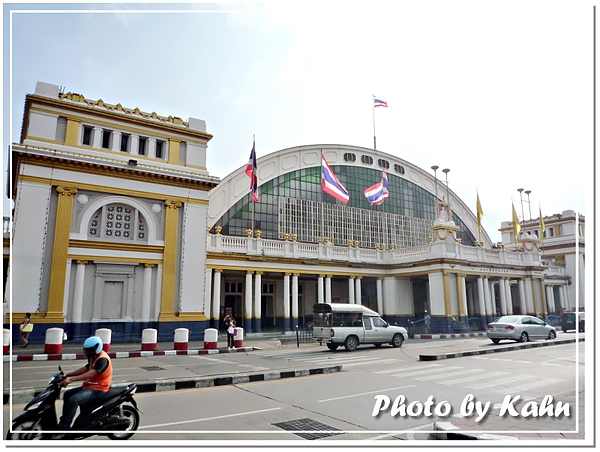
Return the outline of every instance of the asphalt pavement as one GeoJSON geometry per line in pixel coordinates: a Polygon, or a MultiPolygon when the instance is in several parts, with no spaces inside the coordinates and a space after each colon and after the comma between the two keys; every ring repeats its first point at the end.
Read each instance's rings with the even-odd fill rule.
{"type": "MultiPolygon", "coordinates": [[[[579,423],[578,432],[554,433],[506,433],[506,418],[498,415],[498,409],[494,410],[483,425],[476,424],[473,417],[452,419],[452,422],[435,422],[434,427],[437,439],[476,440],[530,440],[534,439],[569,440],[584,439],[585,400],[583,388],[579,394],[574,393],[569,395],[570,406],[577,407],[579,423]],[[503,431],[499,435],[487,432],[503,431]]],[[[109,354],[113,359],[140,358],[156,356],[235,353],[248,353],[255,350],[276,349],[315,348],[320,346],[317,342],[297,344],[295,336],[279,337],[268,334],[254,334],[245,336],[243,347],[230,349],[226,347],[226,336],[219,336],[217,349],[205,350],[203,341],[190,341],[187,350],[175,350],[172,342],[158,343],[155,351],[141,351],[141,344],[123,343],[111,344],[109,354]]],[[[286,378],[298,377],[343,371],[343,366],[325,366],[312,368],[273,370],[243,374],[224,373],[220,375],[201,375],[192,379],[179,379],[167,381],[142,383],[138,384],[139,392],[163,391],[226,385],[286,378]]],[[[536,341],[520,344],[506,343],[485,347],[470,345],[468,341],[453,341],[451,337],[410,339],[404,342],[403,347],[410,347],[412,342],[430,342],[426,354],[420,355],[420,360],[425,361],[457,358],[483,354],[505,352],[519,349],[552,346],[585,341],[585,334],[561,335],[557,339],[536,341]]],[[[84,359],[80,344],[71,343],[67,341],[63,346],[60,354],[44,354],[44,344],[32,344],[25,348],[16,345],[3,357],[4,361],[80,360],[84,359]]],[[[34,390],[12,391],[12,403],[25,403],[45,388],[37,388],[34,390]]],[[[10,393],[4,392],[4,405],[11,400],[10,393]]],[[[556,431],[561,432],[560,421],[556,420],[556,431]]],[[[523,426],[516,423],[511,428],[517,431],[523,426]]],[[[537,418],[539,422],[549,420],[537,418]]]]}

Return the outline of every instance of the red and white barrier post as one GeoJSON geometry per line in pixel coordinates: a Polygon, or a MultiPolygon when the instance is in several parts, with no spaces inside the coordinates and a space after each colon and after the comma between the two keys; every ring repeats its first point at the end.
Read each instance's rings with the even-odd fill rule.
{"type": "Polygon", "coordinates": [[[218,337],[218,330],[214,328],[209,328],[204,330],[204,349],[217,349],[218,337]]]}
{"type": "Polygon", "coordinates": [[[142,331],[142,338],[141,351],[152,351],[156,349],[157,343],[157,329],[147,328],[142,331]]]}
{"type": "Polygon", "coordinates": [[[60,328],[50,328],[46,330],[45,337],[45,349],[44,353],[49,354],[57,354],[62,352],[63,336],[64,329],[60,328]]]}
{"type": "Polygon", "coordinates": [[[106,328],[96,329],[95,334],[96,336],[100,337],[103,343],[103,349],[107,354],[110,350],[112,332],[110,329],[106,328]]]}
{"type": "Polygon", "coordinates": [[[186,328],[176,328],[174,334],[174,350],[188,350],[189,334],[189,330],[186,328]]]}
{"type": "Polygon", "coordinates": [[[236,327],[234,330],[234,346],[235,348],[239,348],[243,347],[243,341],[244,329],[240,327],[236,327]]]}
{"type": "Polygon", "coordinates": [[[9,349],[11,336],[11,330],[9,329],[3,329],[3,354],[7,354],[9,353],[9,349]]]}

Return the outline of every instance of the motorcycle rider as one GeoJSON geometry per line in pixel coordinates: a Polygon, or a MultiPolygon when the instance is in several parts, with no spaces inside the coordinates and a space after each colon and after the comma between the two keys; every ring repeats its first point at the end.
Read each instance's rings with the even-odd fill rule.
{"type": "Polygon", "coordinates": [[[112,380],[113,369],[111,360],[107,353],[103,350],[103,343],[100,337],[96,336],[91,336],[83,343],[83,349],[88,361],[86,365],[74,371],[65,374],[65,379],[59,384],[64,387],[75,381],[84,381],[81,387],[71,389],[65,392],[63,400],[63,412],[58,426],[58,430],[69,430],[76,413],[78,407],[86,403],[99,398],[109,390],[112,380]]]}

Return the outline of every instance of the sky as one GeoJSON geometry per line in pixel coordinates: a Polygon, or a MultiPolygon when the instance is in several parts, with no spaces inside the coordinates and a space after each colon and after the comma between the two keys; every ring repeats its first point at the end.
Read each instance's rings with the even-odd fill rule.
{"type": "MultiPolygon", "coordinates": [[[[207,167],[210,174],[222,178],[247,163],[255,134],[257,157],[294,146],[317,144],[342,144],[373,148],[373,94],[387,102],[389,107],[375,109],[377,149],[405,160],[429,172],[432,165],[448,169],[449,187],[475,212],[478,192],[484,213],[482,224],[493,241],[500,241],[500,222],[512,220],[512,201],[520,217],[535,218],[571,210],[593,217],[593,2],[564,0],[476,1],[374,1],[312,1],[167,4],[160,3],[102,4],[3,4],[3,130],[4,168],[10,142],[19,142],[25,95],[34,92],[37,81],[55,84],[85,97],[161,115],[203,119],[214,138],[208,143],[207,167]],[[530,204],[521,205],[518,188],[531,189],[530,204]]],[[[4,215],[8,215],[10,202],[4,199],[4,215]]]]}

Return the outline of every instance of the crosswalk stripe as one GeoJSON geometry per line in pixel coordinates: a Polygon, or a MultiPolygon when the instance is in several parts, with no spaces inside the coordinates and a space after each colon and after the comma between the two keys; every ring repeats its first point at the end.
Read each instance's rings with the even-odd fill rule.
{"type": "Polygon", "coordinates": [[[535,378],[534,376],[524,375],[519,375],[511,377],[503,378],[498,381],[489,382],[485,382],[477,384],[469,385],[464,386],[473,389],[482,389],[506,384],[507,383],[512,383],[520,380],[527,379],[535,378]]]}
{"type": "Polygon", "coordinates": [[[481,371],[483,370],[475,369],[476,370],[470,369],[460,371],[452,372],[452,375],[450,375],[442,373],[420,377],[415,377],[414,380],[421,381],[429,381],[433,380],[446,378],[456,376],[458,375],[471,374],[476,371],[481,371]]]}
{"type": "MultiPolygon", "coordinates": [[[[404,372],[397,374],[391,375],[394,377],[408,377],[419,376],[424,374],[428,374],[433,373],[431,369],[421,369],[423,370],[408,372],[404,372]]],[[[436,372],[435,378],[441,378],[448,375],[443,372],[448,371],[453,371],[459,369],[463,369],[463,367],[458,367],[448,366],[450,367],[445,367],[441,369],[434,369],[433,371],[436,372]],[[442,372],[441,374],[438,372],[442,372]]]]}
{"type": "Polygon", "coordinates": [[[424,369],[426,366],[428,370],[434,367],[440,367],[443,365],[441,364],[424,364],[419,366],[405,367],[390,369],[379,371],[374,372],[372,373],[379,374],[384,374],[405,371],[417,370],[424,369]]]}
{"type": "MultiPolygon", "coordinates": [[[[476,374],[478,375],[474,375],[461,378],[454,379],[438,382],[440,384],[447,385],[460,384],[472,381],[481,381],[482,375],[476,374]]],[[[485,375],[486,378],[494,377],[507,374],[507,372],[503,372],[492,372],[485,375]]]]}
{"type": "MultiPolygon", "coordinates": [[[[370,364],[369,362],[356,362],[354,363],[348,363],[344,364],[345,367],[352,366],[357,366],[361,365],[370,364]]],[[[395,359],[389,359],[387,360],[383,360],[378,362],[378,364],[384,364],[393,362],[398,363],[396,362],[401,361],[403,360],[395,359]]]]}
{"type": "Polygon", "coordinates": [[[492,391],[493,393],[500,394],[512,394],[517,395],[519,392],[536,388],[549,385],[560,382],[565,381],[564,379],[550,378],[548,379],[538,380],[533,382],[527,383],[521,385],[508,388],[503,388],[500,390],[492,391]]]}

